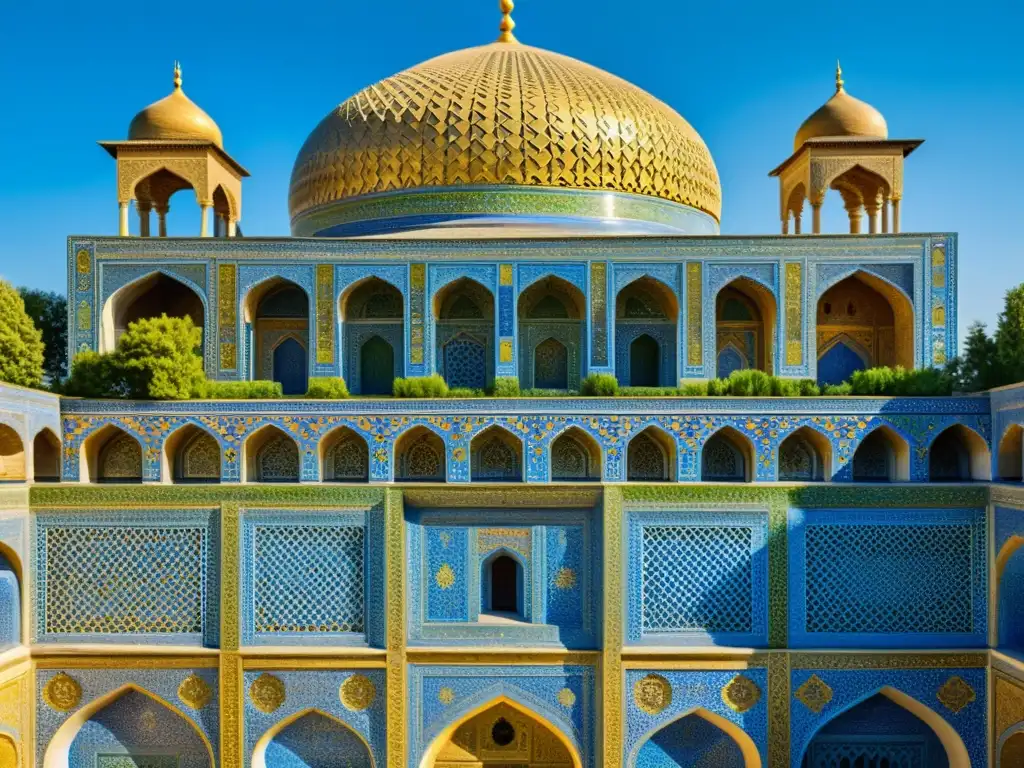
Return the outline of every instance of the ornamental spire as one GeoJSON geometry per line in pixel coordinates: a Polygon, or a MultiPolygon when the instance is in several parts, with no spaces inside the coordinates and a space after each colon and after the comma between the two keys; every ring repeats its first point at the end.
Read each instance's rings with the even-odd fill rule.
{"type": "Polygon", "coordinates": [[[182,85],[181,69],[180,64],[177,60],[174,63],[174,75],[173,79],[174,89],[177,90],[181,89],[182,85]]]}
{"type": "Polygon", "coordinates": [[[514,4],[513,0],[499,0],[499,7],[503,15],[499,26],[500,32],[497,42],[506,43],[513,43],[518,42],[512,32],[515,27],[515,22],[511,19],[511,14],[514,8],[514,4]]]}
{"type": "Polygon", "coordinates": [[[842,71],[839,59],[837,59],[836,74],[836,89],[837,93],[844,90],[844,81],[842,78],[842,71]]]}

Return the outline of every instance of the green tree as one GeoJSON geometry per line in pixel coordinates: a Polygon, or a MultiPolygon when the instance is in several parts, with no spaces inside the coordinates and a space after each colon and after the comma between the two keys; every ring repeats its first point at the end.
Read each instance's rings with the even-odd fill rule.
{"type": "Polygon", "coordinates": [[[44,346],[44,373],[50,382],[55,384],[67,377],[67,301],[63,295],[53,292],[48,292],[20,287],[19,292],[24,302],[27,313],[41,333],[44,346]]]}
{"type": "Polygon", "coordinates": [[[999,314],[994,338],[995,356],[999,370],[998,374],[999,384],[1009,384],[1024,381],[1024,283],[1007,291],[1003,311],[999,314]]]}
{"type": "Polygon", "coordinates": [[[43,371],[44,348],[40,333],[25,310],[24,301],[14,287],[5,281],[0,280],[0,381],[28,387],[39,387],[42,381],[43,371]]]}
{"type": "Polygon", "coordinates": [[[202,359],[198,352],[202,338],[202,332],[189,317],[171,318],[165,314],[158,318],[147,318],[131,323],[120,339],[115,352],[106,354],[88,352],[77,355],[73,361],[71,375],[64,389],[66,394],[88,397],[122,397],[144,399],[187,399],[200,392],[205,382],[202,359]]]}
{"type": "Polygon", "coordinates": [[[961,356],[950,362],[950,371],[956,382],[957,389],[969,392],[981,391],[998,385],[998,367],[996,363],[996,346],[994,341],[988,334],[984,323],[976,321],[969,327],[961,356]]]}

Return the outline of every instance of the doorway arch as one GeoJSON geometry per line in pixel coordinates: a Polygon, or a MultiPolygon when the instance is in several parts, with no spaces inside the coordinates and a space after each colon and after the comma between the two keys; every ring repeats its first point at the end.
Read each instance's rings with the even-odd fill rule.
{"type": "Polygon", "coordinates": [[[627,764],[632,768],[654,764],[660,768],[670,768],[674,766],[713,765],[717,768],[761,768],[763,763],[756,745],[752,738],[736,724],[721,716],[702,708],[698,708],[682,713],[668,722],[660,725],[641,737],[631,753],[627,764]]]}
{"type": "Polygon", "coordinates": [[[393,390],[394,374],[394,350],[391,344],[379,335],[373,335],[362,344],[359,353],[359,395],[391,395],[393,390]]]}
{"type": "Polygon", "coordinates": [[[257,740],[251,759],[251,768],[274,768],[279,765],[300,766],[321,765],[318,761],[310,761],[327,754],[333,754],[348,761],[345,765],[354,768],[374,768],[375,764],[372,753],[364,737],[342,720],[322,710],[311,707],[287,716],[269,729],[257,740]]]}
{"type": "Polygon", "coordinates": [[[101,334],[99,345],[99,352],[109,352],[114,350],[118,341],[131,323],[145,318],[158,318],[165,313],[169,317],[189,317],[203,333],[201,349],[205,349],[205,335],[204,322],[206,310],[205,297],[193,286],[160,271],[154,271],[125,285],[112,293],[103,305],[101,334]]]}
{"type": "Polygon", "coordinates": [[[735,370],[756,369],[770,374],[774,372],[774,349],[775,345],[777,305],[775,297],[770,290],[757,281],[741,276],[723,287],[715,297],[716,365],[716,375],[720,378],[727,378],[735,370]]]}
{"type": "Polygon", "coordinates": [[[343,374],[353,395],[391,395],[393,379],[404,376],[404,297],[400,290],[389,282],[376,277],[368,277],[346,288],[339,299],[342,324],[343,374]],[[369,352],[379,352],[392,362],[390,371],[386,370],[385,360],[373,358],[369,352]],[[363,364],[371,364],[374,368],[364,376],[363,364]],[[363,391],[364,377],[367,384],[373,391],[363,391]],[[367,347],[372,341],[373,347],[367,347]]]}

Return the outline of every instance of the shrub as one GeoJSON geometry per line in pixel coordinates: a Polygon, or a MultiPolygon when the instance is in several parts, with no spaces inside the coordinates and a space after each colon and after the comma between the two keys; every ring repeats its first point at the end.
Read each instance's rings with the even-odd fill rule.
{"type": "Polygon", "coordinates": [[[0,381],[27,387],[39,387],[42,383],[44,359],[44,347],[41,334],[26,311],[24,300],[18,292],[7,282],[0,280],[0,381]]]}
{"type": "Polygon", "coordinates": [[[580,394],[587,396],[612,397],[617,395],[618,391],[618,383],[617,379],[613,374],[607,373],[591,373],[586,376],[581,383],[580,394]]]}
{"type": "Polygon", "coordinates": [[[316,377],[309,380],[308,389],[306,395],[307,398],[333,400],[346,399],[350,396],[344,379],[339,377],[316,377]]]}
{"type": "Polygon", "coordinates": [[[898,366],[894,368],[881,367],[857,371],[850,378],[851,393],[855,395],[886,396],[942,396],[951,394],[955,383],[953,377],[947,372],[932,368],[908,370],[898,366]]]}
{"type": "Polygon", "coordinates": [[[481,398],[486,396],[486,392],[482,389],[459,387],[461,388],[453,388],[448,390],[447,397],[451,399],[481,398]]]}
{"type": "Polygon", "coordinates": [[[122,398],[128,396],[128,384],[117,365],[112,354],[101,354],[94,351],[84,351],[74,357],[69,378],[60,387],[62,394],[91,398],[122,398]]]}
{"type": "Polygon", "coordinates": [[[281,382],[263,380],[249,381],[219,381],[205,380],[198,388],[193,396],[203,399],[243,400],[248,399],[278,399],[283,397],[281,382]]]}
{"type": "Polygon", "coordinates": [[[706,397],[709,393],[709,382],[702,381],[700,382],[691,382],[683,384],[679,391],[682,396],[693,397],[706,397]]]}
{"type": "Polygon", "coordinates": [[[496,377],[492,389],[493,396],[506,398],[517,397],[521,395],[519,380],[515,377],[496,377]]]}
{"type": "Polygon", "coordinates": [[[680,390],[673,387],[621,387],[618,389],[617,396],[622,397],[675,397],[680,395],[680,390]]]}
{"type": "Polygon", "coordinates": [[[424,377],[396,378],[393,383],[393,396],[400,398],[442,398],[448,395],[448,387],[444,379],[438,374],[434,374],[424,377]]]}
{"type": "Polygon", "coordinates": [[[748,369],[734,372],[727,378],[707,381],[706,395],[718,397],[732,396],[757,397],[802,397],[819,395],[820,391],[816,383],[808,379],[798,380],[781,378],[767,374],[761,371],[748,369]]]}
{"type": "Polygon", "coordinates": [[[831,396],[835,397],[840,396],[848,396],[853,394],[852,387],[849,382],[844,382],[840,384],[829,384],[824,387],[822,394],[826,396],[831,396]]]}
{"type": "Polygon", "coordinates": [[[569,397],[576,396],[581,393],[571,390],[543,389],[533,388],[531,389],[522,390],[520,396],[534,398],[546,398],[569,397]]]}

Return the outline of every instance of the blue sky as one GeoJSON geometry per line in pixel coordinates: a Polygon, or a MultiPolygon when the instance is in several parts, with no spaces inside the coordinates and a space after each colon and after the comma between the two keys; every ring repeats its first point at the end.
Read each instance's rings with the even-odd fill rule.
{"type": "MultiPolygon", "coordinates": [[[[917,1],[858,7],[828,0],[796,6],[767,2],[680,3],[663,0],[518,0],[514,15],[520,41],[583,59],[638,84],[680,111],[703,136],[717,163],[724,194],[723,234],[778,233],[777,186],[766,174],[790,153],[798,124],[832,94],[835,59],[841,57],[848,91],[883,111],[893,137],[927,139],[906,163],[903,230],[960,232],[960,328],[977,318],[993,325],[1007,287],[1024,281],[1024,250],[1017,229],[1024,221],[1024,64],[1017,37],[1024,20],[1024,8],[1010,0],[959,5],[917,1]]],[[[182,60],[185,89],[222,127],[226,149],[253,174],[244,187],[242,228],[249,235],[287,235],[287,187],[293,159],[307,134],[331,108],[363,86],[442,52],[492,41],[498,30],[497,0],[449,0],[444,3],[398,0],[285,3],[181,0],[117,7],[86,3],[0,2],[0,62],[6,115],[0,121],[0,275],[20,285],[65,291],[65,239],[68,234],[115,234],[117,221],[114,163],[95,141],[124,138],[134,112],[170,92],[172,62],[182,60]]],[[[171,234],[193,234],[194,205],[182,195],[172,200],[171,234]]],[[[826,202],[825,231],[843,232],[845,215],[836,192],[826,202]]]]}

